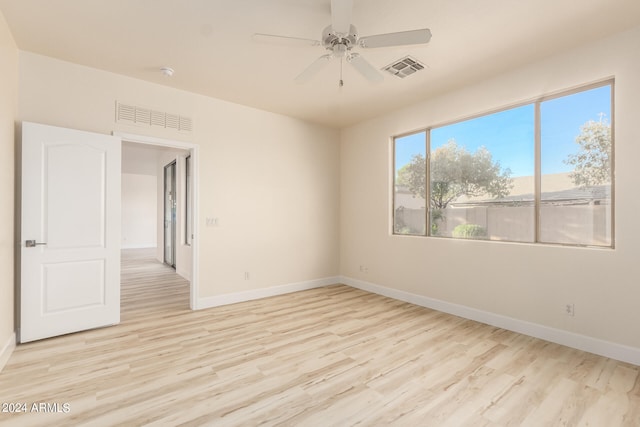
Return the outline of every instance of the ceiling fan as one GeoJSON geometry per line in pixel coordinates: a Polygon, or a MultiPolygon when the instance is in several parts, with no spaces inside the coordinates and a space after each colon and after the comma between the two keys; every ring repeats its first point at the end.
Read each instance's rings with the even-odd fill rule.
{"type": "MultiPolygon", "coordinates": [[[[285,42],[289,44],[321,46],[330,52],[322,55],[296,77],[295,82],[304,83],[312,79],[328,62],[334,58],[347,61],[364,77],[371,82],[379,82],[383,80],[382,74],[358,53],[353,52],[353,48],[376,48],[420,44],[427,44],[431,38],[431,32],[428,28],[360,37],[356,27],[351,24],[353,5],[353,0],[331,0],[331,24],[322,31],[321,41],[303,38],[257,33],[253,35],[254,40],[270,42],[285,42]]],[[[342,74],[338,85],[343,86],[342,74]]]]}

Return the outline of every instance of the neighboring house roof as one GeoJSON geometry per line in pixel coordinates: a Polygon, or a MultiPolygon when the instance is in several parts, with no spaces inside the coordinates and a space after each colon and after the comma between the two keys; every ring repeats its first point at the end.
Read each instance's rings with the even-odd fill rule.
{"type": "MultiPolygon", "coordinates": [[[[568,173],[543,175],[543,200],[554,204],[571,205],[594,204],[605,204],[611,201],[611,185],[603,185],[584,187],[576,187],[568,173]]],[[[515,205],[519,204],[526,205],[533,204],[534,198],[534,176],[513,177],[513,187],[510,195],[502,198],[486,198],[486,196],[472,197],[463,196],[449,205],[455,207],[483,206],[492,205],[515,205]]],[[[423,198],[416,197],[404,186],[398,186],[395,193],[395,206],[410,209],[424,209],[426,204],[423,198]]]]}
{"type": "MultiPolygon", "coordinates": [[[[611,184],[583,187],[576,187],[568,173],[544,175],[542,183],[542,197],[543,201],[555,204],[570,205],[610,203],[611,195],[611,184]]],[[[534,195],[533,191],[534,185],[533,177],[516,177],[513,182],[514,186],[510,195],[502,198],[487,199],[482,197],[478,198],[463,200],[462,198],[451,205],[453,206],[460,206],[483,205],[491,204],[494,205],[507,205],[521,203],[529,204],[534,202],[534,195]]]]}
{"type": "MultiPolygon", "coordinates": [[[[594,204],[609,203],[611,196],[611,185],[598,185],[600,186],[580,187],[576,187],[564,190],[548,192],[543,192],[542,197],[543,201],[554,204],[569,205],[594,204]]],[[[451,206],[459,207],[468,206],[491,205],[533,204],[534,198],[534,193],[513,195],[502,198],[477,200],[451,203],[451,206]]]]}

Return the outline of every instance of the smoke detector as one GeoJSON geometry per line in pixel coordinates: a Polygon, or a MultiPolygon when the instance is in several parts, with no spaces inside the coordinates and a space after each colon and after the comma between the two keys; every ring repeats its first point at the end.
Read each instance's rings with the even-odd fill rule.
{"type": "Polygon", "coordinates": [[[174,73],[174,69],[170,67],[162,67],[161,69],[160,67],[160,71],[164,76],[168,77],[172,77],[174,73]]]}

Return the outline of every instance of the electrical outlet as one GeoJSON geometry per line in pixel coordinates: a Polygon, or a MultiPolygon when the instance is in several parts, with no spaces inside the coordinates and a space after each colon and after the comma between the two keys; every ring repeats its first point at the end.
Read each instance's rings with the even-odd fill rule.
{"type": "Polygon", "coordinates": [[[566,304],[565,305],[565,310],[564,310],[566,315],[573,317],[575,316],[575,305],[572,303],[568,303],[566,304]]]}
{"type": "Polygon", "coordinates": [[[250,278],[249,272],[245,272],[244,274],[244,278],[245,280],[249,280],[250,278]]]}
{"type": "Polygon", "coordinates": [[[360,272],[367,273],[368,271],[368,267],[364,266],[365,265],[360,265],[359,270],[360,268],[360,272]]]}

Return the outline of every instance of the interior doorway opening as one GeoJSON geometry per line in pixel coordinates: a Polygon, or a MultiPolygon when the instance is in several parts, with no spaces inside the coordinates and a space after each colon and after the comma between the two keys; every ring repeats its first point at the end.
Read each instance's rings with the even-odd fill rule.
{"type": "Polygon", "coordinates": [[[197,145],[188,143],[128,134],[119,134],[122,140],[122,237],[121,246],[123,250],[147,249],[148,254],[150,249],[158,262],[172,267],[176,273],[189,282],[189,305],[191,309],[197,309],[197,279],[198,249],[195,226],[197,222],[197,145]]]}

